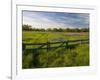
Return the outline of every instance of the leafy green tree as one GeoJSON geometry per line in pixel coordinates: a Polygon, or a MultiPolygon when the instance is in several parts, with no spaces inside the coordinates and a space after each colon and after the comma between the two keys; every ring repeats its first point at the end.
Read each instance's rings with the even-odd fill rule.
{"type": "Polygon", "coordinates": [[[27,24],[28,25],[25,24],[23,25],[22,26],[22,30],[32,30],[32,26],[27,24]]]}
{"type": "Polygon", "coordinates": [[[53,31],[56,32],[59,30],[57,28],[53,28],[53,31]]]}
{"type": "Polygon", "coordinates": [[[51,30],[53,29],[50,28],[46,29],[46,31],[53,31],[51,30]]]}
{"type": "Polygon", "coordinates": [[[89,28],[82,28],[81,31],[84,32],[89,32],[89,28]]]}
{"type": "Polygon", "coordinates": [[[57,32],[89,32],[89,28],[65,28],[67,29],[59,28],[50,28],[46,29],[42,28],[38,29],[40,28],[32,28],[32,26],[27,24],[23,24],[25,25],[22,25],[22,30],[33,31],[39,31],[46,32],[44,31],[57,32]]]}

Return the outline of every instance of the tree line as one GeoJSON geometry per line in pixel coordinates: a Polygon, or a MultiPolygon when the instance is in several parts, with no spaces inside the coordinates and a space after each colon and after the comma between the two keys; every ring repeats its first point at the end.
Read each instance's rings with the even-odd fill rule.
{"type": "Polygon", "coordinates": [[[65,28],[67,29],[61,28],[50,28],[46,29],[42,28],[41,29],[37,28],[32,28],[32,26],[30,25],[24,25],[26,24],[22,25],[22,30],[25,31],[35,31],[48,32],[46,31],[53,32],[89,32],[89,28],[80,28],[82,29],[76,28],[65,28]]]}

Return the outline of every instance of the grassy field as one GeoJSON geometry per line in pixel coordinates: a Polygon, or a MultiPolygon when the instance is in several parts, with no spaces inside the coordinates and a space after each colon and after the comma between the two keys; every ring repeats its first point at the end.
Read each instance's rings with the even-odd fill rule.
{"type": "MultiPolygon", "coordinates": [[[[38,54],[37,59],[33,59],[32,54],[35,54],[34,52],[25,50],[23,51],[22,62],[22,66],[24,69],[31,68],[41,68],[56,67],[64,67],[79,66],[89,66],[89,44],[80,44],[76,46],[74,46],[76,47],[71,49],[69,48],[62,48],[52,49],[48,51],[46,50],[37,50],[37,52],[36,53],[38,54]]],[[[49,42],[47,41],[51,42],[62,41],[71,40],[84,39],[88,39],[89,37],[89,33],[87,32],[43,32],[27,31],[23,31],[22,34],[23,43],[36,43],[49,42]]],[[[30,45],[29,47],[25,47],[27,48],[31,48],[30,45]]]]}

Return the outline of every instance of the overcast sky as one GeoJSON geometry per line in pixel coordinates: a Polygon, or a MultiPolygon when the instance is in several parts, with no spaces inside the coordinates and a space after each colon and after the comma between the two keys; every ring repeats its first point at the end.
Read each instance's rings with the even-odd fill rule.
{"type": "Polygon", "coordinates": [[[34,11],[23,11],[23,24],[33,25],[31,26],[34,28],[46,28],[44,29],[49,28],[88,28],[89,26],[89,14],[87,13],[74,13],[60,12],[48,12],[34,11]]]}

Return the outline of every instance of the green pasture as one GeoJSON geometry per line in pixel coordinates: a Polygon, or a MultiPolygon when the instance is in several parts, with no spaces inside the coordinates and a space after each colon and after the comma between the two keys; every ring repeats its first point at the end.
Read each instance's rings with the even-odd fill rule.
{"type": "Polygon", "coordinates": [[[30,38],[30,40],[23,41],[26,43],[38,43],[50,41],[50,42],[61,41],[71,40],[82,39],[88,39],[89,37],[89,33],[87,32],[79,32],[81,33],[75,32],[41,32],[27,31],[23,31],[22,34],[22,39],[25,39],[30,38]]]}
{"type": "MultiPolygon", "coordinates": [[[[22,58],[22,67],[23,69],[34,68],[42,68],[57,67],[65,67],[80,66],[89,66],[89,45],[88,43],[86,44],[80,44],[71,49],[63,48],[52,49],[48,51],[46,50],[38,50],[38,59],[37,61],[33,61],[32,53],[33,54],[35,54],[31,51],[24,50],[22,54],[23,55],[22,58]],[[36,62],[37,64],[37,66],[34,65],[33,62],[36,62]]],[[[89,33],[87,32],[44,32],[28,31],[23,31],[22,34],[23,43],[35,43],[50,42],[62,41],[71,40],[85,39],[89,39],[89,33]]],[[[25,48],[31,48],[31,46],[27,47],[25,48]]]]}

